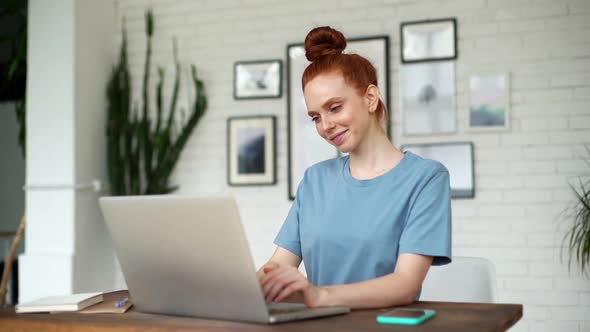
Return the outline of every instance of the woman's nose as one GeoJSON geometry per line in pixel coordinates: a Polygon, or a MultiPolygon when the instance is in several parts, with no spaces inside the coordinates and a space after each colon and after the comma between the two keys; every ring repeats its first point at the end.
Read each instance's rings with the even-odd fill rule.
{"type": "Polygon", "coordinates": [[[334,122],[330,119],[328,117],[324,117],[322,120],[322,126],[324,131],[328,131],[330,129],[334,127],[334,122]]]}

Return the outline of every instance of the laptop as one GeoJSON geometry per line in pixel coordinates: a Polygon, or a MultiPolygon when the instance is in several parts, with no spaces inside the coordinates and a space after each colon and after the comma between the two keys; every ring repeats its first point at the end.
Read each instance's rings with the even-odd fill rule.
{"type": "Polygon", "coordinates": [[[267,305],[257,278],[254,264],[240,219],[237,205],[231,196],[192,197],[171,195],[157,196],[124,196],[99,198],[99,203],[114,245],[133,303],[137,310],[143,312],[270,324],[282,322],[348,313],[351,309],[343,307],[317,308],[311,309],[302,304],[282,303],[267,305]]]}

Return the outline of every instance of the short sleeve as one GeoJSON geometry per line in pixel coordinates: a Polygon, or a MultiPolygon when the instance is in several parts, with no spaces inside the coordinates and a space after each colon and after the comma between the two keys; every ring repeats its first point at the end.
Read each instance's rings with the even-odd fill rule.
{"type": "Polygon", "coordinates": [[[451,225],[451,212],[450,189],[449,174],[446,170],[435,173],[422,189],[410,210],[408,218],[400,239],[399,248],[399,253],[411,253],[425,255],[434,257],[432,265],[443,265],[451,262],[451,236],[452,232],[451,225]]]}
{"type": "Polygon", "coordinates": [[[297,194],[288,214],[288,215],[274,241],[276,245],[288,250],[297,256],[302,257],[301,246],[300,242],[299,221],[300,197],[300,188],[297,189],[297,194]]]}

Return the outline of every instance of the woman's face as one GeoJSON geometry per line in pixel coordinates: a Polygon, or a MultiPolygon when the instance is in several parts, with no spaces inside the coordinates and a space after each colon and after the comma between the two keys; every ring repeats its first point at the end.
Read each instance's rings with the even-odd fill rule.
{"type": "Polygon", "coordinates": [[[371,120],[369,108],[371,102],[367,98],[358,94],[354,87],[346,83],[342,75],[338,72],[318,75],[306,84],[304,94],[310,120],[314,122],[319,135],[331,144],[335,146],[343,153],[354,151],[367,134],[371,120]]]}

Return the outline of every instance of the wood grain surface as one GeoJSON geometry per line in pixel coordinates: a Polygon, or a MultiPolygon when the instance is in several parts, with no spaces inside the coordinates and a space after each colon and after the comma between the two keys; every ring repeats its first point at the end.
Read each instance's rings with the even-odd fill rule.
{"type": "Polygon", "coordinates": [[[5,331],[73,331],[114,332],[159,331],[333,331],[456,331],[476,331],[480,332],[505,331],[519,320],[523,313],[523,306],[518,304],[459,303],[445,302],[417,302],[405,307],[432,309],[438,311],[435,317],[418,326],[383,325],[376,322],[376,316],[391,309],[358,310],[346,315],[292,322],[275,325],[261,325],[246,323],[200,319],[196,318],[160,315],[136,312],[133,308],[125,314],[99,314],[85,315],[73,313],[53,314],[16,314],[12,307],[0,309],[0,330],[5,331]]]}

